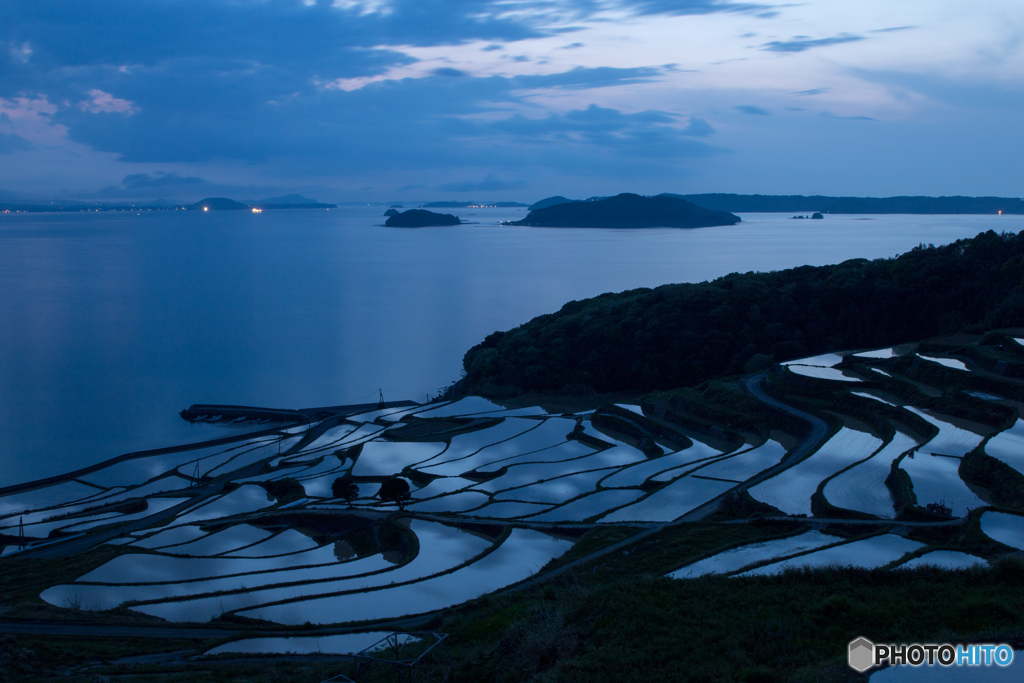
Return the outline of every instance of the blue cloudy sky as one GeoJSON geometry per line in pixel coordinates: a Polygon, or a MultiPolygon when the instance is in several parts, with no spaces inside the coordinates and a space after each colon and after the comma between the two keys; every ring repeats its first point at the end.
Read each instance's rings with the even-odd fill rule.
{"type": "Polygon", "coordinates": [[[47,197],[90,199],[193,199],[211,195],[252,198],[297,191],[325,201],[453,198],[531,201],[554,194],[585,196],[618,192],[720,192],[873,195],[918,194],[1021,195],[1024,182],[1024,5],[1018,0],[815,0],[783,3],[718,0],[0,0],[0,199],[47,197]]]}

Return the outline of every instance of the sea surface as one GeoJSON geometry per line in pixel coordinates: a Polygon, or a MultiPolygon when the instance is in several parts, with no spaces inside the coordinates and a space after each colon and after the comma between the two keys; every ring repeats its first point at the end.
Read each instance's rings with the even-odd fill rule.
{"type": "Polygon", "coordinates": [[[128,452],[227,435],[229,427],[189,425],[177,413],[194,402],[294,408],[376,401],[381,390],[386,400],[425,400],[459,377],[463,352],[495,330],[506,330],[573,300],[604,293],[677,282],[700,282],[730,273],[836,263],[849,259],[890,257],[923,243],[943,244],[987,230],[1024,230],[1024,216],[829,216],[822,220],[791,220],[783,214],[744,214],[738,226],[690,230],[666,229],[630,230],[501,227],[498,221],[522,218],[524,209],[451,210],[470,223],[445,228],[395,229],[383,227],[382,206],[323,211],[82,213],[0,214],[0,487],[62,473],[128,452]]]}

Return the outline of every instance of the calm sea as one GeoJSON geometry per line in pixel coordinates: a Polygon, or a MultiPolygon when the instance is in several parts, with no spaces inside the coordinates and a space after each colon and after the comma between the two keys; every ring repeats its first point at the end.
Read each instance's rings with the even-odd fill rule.
{"type": "Polygon", "coordinates": [[[188,425],[177,414],[191,403],[225,403],[280,407],[307,407],[377,400],[379,388],[387,399],[424,400],[460,376],[462,353],[492,331],[507,329],[574,300],[606,292],[678,282],[698,282],[736,271],[769,270],[896,255],[922,242],[942,244],[986,230],[1024,230],[1024,216],[854,216],[798,221],[776,214],[746,214],[739,226],[685,231],[668,229],[630,231],[501,227],[497,222],[522,217],[523,209],[455,210],[470,225],[412,230],[384,228],[381,207],[321,211],[170,213],[0,214],[0,486],[64,472],[126,452],[224,435],[224,428],[188,425]]]}

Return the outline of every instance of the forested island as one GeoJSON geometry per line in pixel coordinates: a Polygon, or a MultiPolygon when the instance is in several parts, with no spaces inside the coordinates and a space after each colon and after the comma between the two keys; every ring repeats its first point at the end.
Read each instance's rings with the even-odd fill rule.
{"type": "Polygon", "coordinates": [[[735,225],[741,220],[738,216],[725,212],[706,209],[680,198],[663,195],[648,197],[626,193],[592,202],[569,202],[556,204],[533,210],[522,220],[508,223],[509,225],[547,227],[645,228],[654,227],[695,228],[735,225]]]}
{"type": "Polygon", "coordinates": [[[1024,214],[1024,200],[1017,198],[955,196],[951,197],[900,196],[884,198],[856,197],[744,195],[730,194],[696,194],[692,195],[676,195],[706,208],[737,212],[790,212],[813,211],[836,214],[1000,214],[1024,214]]]}
{"type": "MultiPolygon", "coordinates": [[[[1018,198],[953,196],[949,197],[899,196],[886,198],[783,195],[745,195],[720,193],[683,195],[667,193],[658,196],[680,198],[705,208],[720,211],[745,213],[768,212],[814,212],[842,214],[1024,214],[1024,200],[1018,198]]],[[[554,196],[539,201],[530,206],[531,211],[560,204],[598,201],[605,198],[596,197],[585,200],[573,200],[560,196],[554,196]]]]}
{"type": "Polygon", "coordinates": [[[420,209],[411,209],[389,216],[384,225],[388,227],[429,227],[459,225],[461,221],[458,217],[450,214],[441,214],[420,209]]]}
{"type": "Polygon", "coordinates": [[[252,209],[267,210],[290,209],[323,209],[336,208],[336,204],[324,204],[303,198],[297,195],[291,195],[283,198],[273,198],[277,200],[292,200],[296,198],[303,201],[290,201],[283,203],[272,200],[252,201],[245,203],[226,198],[206,198],[192,205],[175,207],[170,208],[183,208],[189,210],[248,210],[252,209]]]}
{"type": "Polygon", "coordinates": [[[854,259],[834,266],[806,266],[770,273],[735,273],[706,283],[669,285],[609,294],[565,304],[559,312],[540,316],[508,332],[494,332],[464,355],[465,377],[455,385],[454,393],[504,397],[533,392],[575,394],[655,390],[694,385],[713,377],[759,371],[777,362],[837,349],[883,346],[984,327],[1017,326],[1024,318],[1024,235],[987,233],[939,247],[924,244],[899,257],[873,260],[854,259]]]}

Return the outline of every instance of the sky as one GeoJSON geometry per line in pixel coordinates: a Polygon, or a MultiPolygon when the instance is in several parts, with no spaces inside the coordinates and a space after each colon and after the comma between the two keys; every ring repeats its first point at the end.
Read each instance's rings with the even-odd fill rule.
{"type": "Polygon", "coordinates": [[[574,198],[629,192],[896,195],[1024,196],[1024,4],[1017,0],[812,0],[800,3],[664,0],[0,0],[0,201],[53,198],[104,201],[167,199],[193,201],[209,196],[255,199],[295,192],[323,201],[384,201],[426,199],[534,201],[557,193],[574,198]]]}

